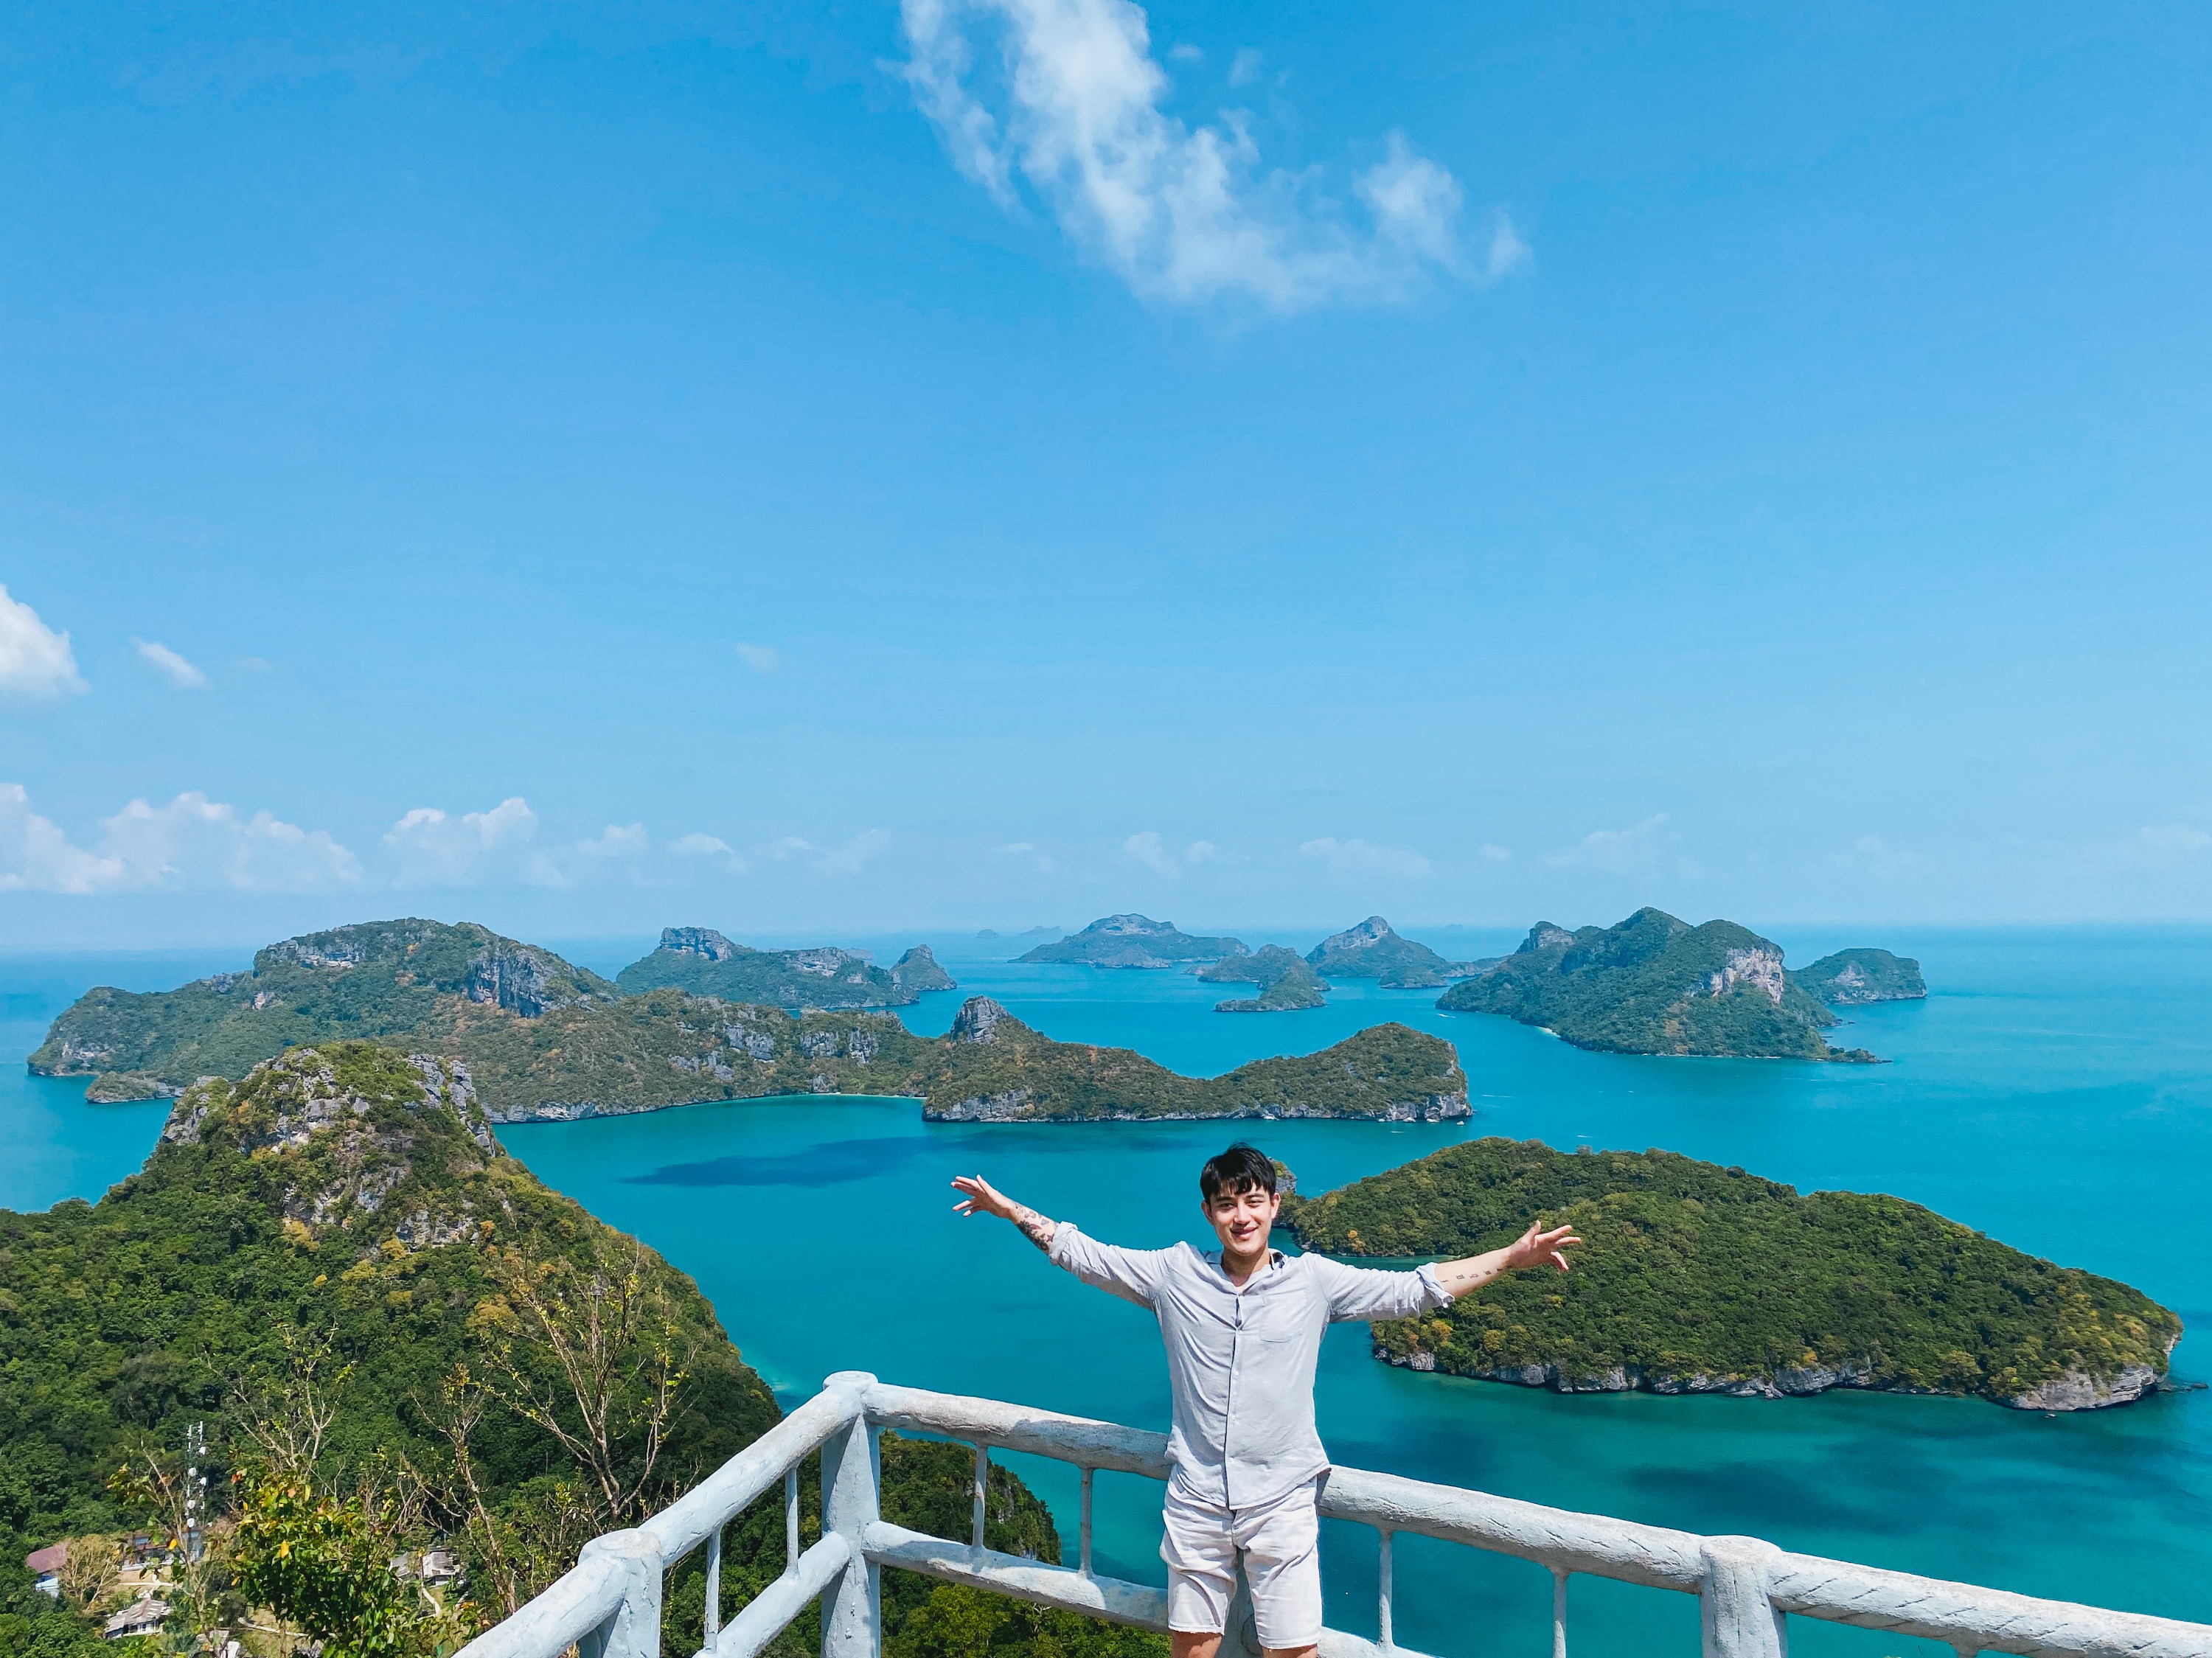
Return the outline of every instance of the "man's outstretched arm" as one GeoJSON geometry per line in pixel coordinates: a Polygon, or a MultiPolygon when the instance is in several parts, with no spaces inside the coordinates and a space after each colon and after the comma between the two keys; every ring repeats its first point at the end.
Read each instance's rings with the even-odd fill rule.
{"type": "Polygon", "coordinates": [[[1567,1224],[1543,1232],[1534,1221],[1516,1242],[1476,1256],[1435,1264],[1433,1270],[1443,1290],[1455,1299],[1508,1272],[1550,1262],[1565,1272],[1570,1265],[1563,1250],[1583,1242],[1567,1224]]]}
{"type": "Polygon", "coordinates": [[[1006,1219],[1018,1227],[1040,1250],[1051,1251],[1057,1224],[1036,1211],[1012,1200],[979,1176],[963,1176],[953,1179],[952,1187],[963,1194],[963,1199],[955,1205],[955,1212],[965,1216],[988,1214],[1006,1219]]]}
{"type": "Polygon", "coordinates": [[[991,1214],[1011,1221],[1054,1263],[1093,1286],[1149,1308],[1152,1305],[1166,1252],[1132,1250],[1103,1244],[1087,1237],[1073,1224],[1058,1223],[1005,1196],[980,1176],[961,1176],[951,1182],[963,1198],[954,1207],[960,1215],[991,1214]]]}

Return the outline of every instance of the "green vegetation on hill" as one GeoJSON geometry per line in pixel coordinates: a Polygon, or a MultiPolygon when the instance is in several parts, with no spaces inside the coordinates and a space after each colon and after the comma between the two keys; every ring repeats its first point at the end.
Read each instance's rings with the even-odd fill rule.
{"type": "Polygon", "coordinates": [[[1213,1079],[1182,1077],[1131,1050],[1054,1042],[1017,1020],[995,1001],[978,997],[965,1004],[945,1042],[924,1067],[927,1117],[934,1121],[1069,1121],[1194,1117],[1359,1117],[1398,1121],[1439,1121],[1468,1116],[1466,1081],[1449,1044],[1395,1023],[1373,1027],[1312,1055],[1255,1060],[1213,1079]]]}
{"type": "MultiPolygon", "coordinates": [[[[615,983],[627,995],[669,987],[728,1001],[799,1009],[840,1010],[907,1005],[918,1001],[920,990],[946,986],[902,983],[894,971],[874,967],[860,954],[832,946],[768,952],[737,944],[715,930],[703,927],[668,927],[663,931],[658,949],[623,969],[615,983]]],[[[945,977],[931,959],[927,969],[945,977]]],[[[911,950],[902,966],[915,959],[911,950]]]]}
{"type": "Polygon", "coordinates": [[[1375,978],[1386,988],[1439,987],[1465,971],[1425,945],[1398,935],[1384,918],[1375,914],[1351,928],[1324,939],[1304,959],[1325,978],[1375,978]]]}
{"type": "Polygon", "coordinates": [[[1054,1042],[1009,1018],[995,1002],[970,1000],[945,1038],[920,1038],[891,1015],[869,1011],[797,1012],[725,1000],[667,986],[623,997],[549,954],[472,927],[411,922],[337,930],[313,951],[296,951],[297,939],[261,952],[258,972],[149,995],[93,991],[59,1017],[31,1066],[47,1074],[94,1073],[91,1090],[177,1094],[203,1074],[240,1080],[276,1046],[366,1038],[459,1061],[484,1112],[495,1123],[629,1113],[703,1101],[829,1093],[920,1096],[931,1117],[1046,1121],[1111,1115],[1286,1114],[1404,1117],[1465,1114],[1465,1085],[1449,1043],[1392,1025],[1307,1059],[1274,1060],[1212,1080],[1182,1078],[1124,1050],[1054,1042]],[[529,964],[531,994],[511,994],[524,979],[512,961],[529,964]],[[1002,1021],[1014,1048],[993,1047],[1002,1021]],[[442,979],[423,972],[426,956],[440,963],[442,979]],[[334,940],[345,958],[323,960],[334,940]]]}
{"type": "Polygon", "coordinates": [[[1848,1006],[1881,1001],[1924,999],[1928,993],[1918,962],[1881,949],[1859,948],[1841,950],[1823,957],[1790,976],[1817,999],[1831,1006],[1848,1006]]]}
{"type": "Polygon", "coordinates": [[[405,1038],[447,1030],[477,1010],[495,1010],[521,1018],[612,1003],[616,987],[545,950],[501,937],[479,926],[410,919],[351,926],[289,939],[258,951],[249,974],[218,974],[170,992],[138,994],[106,987],[91,990],[60,1016],[28,1064],[36,1074],[96,1076],[94,1097],[120,1098],[173,1095],[203,1074],[241,1078],[252,1066],[301,1043],[335,1040],[405,1038]]]}
{"type": "Polygon", "coordinates": [[[1194,976],[1209,982],[1253,982],[1261,987],[1257,998],[1224,1000],[1216,1005],[1217,1012],[1245,1012],[1304,1010],[1324,1005],[1328,987],[1309,964],[1295,952],[1278,945],[1263,945],[1256,951],[1227,957],[1216,963],[1190,969],[1194,976]]]}
{"type": "MultiPolygon", "coordinates": [[[[28,1603],[15,1564],[32,1546],[144,1522],[112,1478],[119,1467],[174,1458],[188,1424],[207,1424],[215,1500],[266,1488],[268,1406],[299,1378],[302,1352],[320,1359],[327,1426],[304,1457],[305,1477],[331,1495],[327,1526],[361,1527],[356,1489],[410,1494],[392,1540],[415,1547],[441,1536],[465,1558],[470,1601],[492,1617],[564,1570],[584,1538],[660,1505],[775,1424],[780,1411],[689,1278],[538,1181],[498,1148],[465,1078],[452,1065],[365,1043],[329,1043],[186,1090],[145,1169],[94,1204],[69,1201],[44,1214],[0,1213],[0,1638],[45,1658],[68,1658],[90,1638],[74,1611],[28,1603]],[[596,1357],[577,1374],[560,1361],[562,1339],[596,1357]]],[[[988,1606],[981,1594],[887,1572],[884,1594],[892,1649],[914,1658],[975,1658],[997,1650],[1056,1650],[1073,1658],[1157,1658],[1165,1643],[1074,1618],[988,1606]]],[[[965,1538],[970,1459],[965,1448],[885,1438],[884,1511],[896,1521],[965,1538]]],[[[783,1569],[780,1491],[730,1527],[724,1563],[725,1618],[783,1569]]],[[[1014,1476],[994,1468],[988,1507],[993,1546],[1058,1558],[1049,1514],[1014,1476]]],[[[672,1576],[667,1603],[667,1658],[695,1651],[704,1598],[697,1555],[672,1576]]],[[[232,1622],[246,1612],[238,1585],[256,1582],[243,1535],[238,1553],[216,1556],[214,1612],[232,1622]]],[[[805,1475],[805,1542],[820,1534],[811,1467],[805,1475]]],[[[811,1622],[777,1643],[778,1658],[796,1658],[811,1641],[811,1622]]]]}
{"type": "Polygon", "coordinates": [[[1832,1049],[1820,1034],[1836,1017],[1784,971],[1781,947],[1732,922],[1717,920],[1695,927],[1648,907],[1613,928],[1586,927],[1572,932],[1540,922],[1516,953],[1447,990],[1436,1005],[1442,1010],[1493,1012],[1545,1028],[1577,1047],[1630,1054],[1871,1060],[1863,1049],[1832,1049]]]}
{"type": "Polygon", "coordinates": [[[890,970],[894,981],[904,991],[915,994],[957,989],[957,983],[936,960],[929,945],[918,944],[908,949],[890,970]]]}
{"type": "Polygon", "coordinates": [[[1640,1388],[1662,1392],[1811,1393],[1832,1386],[1973,1394],[2027,1408],[2067,1409],[2132,1400],[2157,1385],[2182,1326],[2175,1315],[2125,1284],[2033,1258],[1909,1202],[1879,1194],[1813,1193],[1665,1151],[1563,1154],[1537,1141],[1486,1139],[1462,1145],[1316,1198],[1285,1199],[1283,1217],[1305,1247],[1338,1255],[1462,1257],[1507,1243],[1534,1220],[1572,1224],[1584,1241],[1568,1274],[1532,1270],[1497,1281],[1437,1315],[1376,1326],[1376,1355],[1402,1365],[1580,1391],[1640,1388]]]}
{"type": "Polygon", "coordinates": [[[1038,945],[1018,959],[1023,963],[1085,964],[1100,968],[1166,969],[1181,963],[1211,960],[1245,951],[1244,944],[1233,938],[1196,937],[1182,933],[1173,923],[1156,921],[1139,914],[1127,914],[1101,918],[1074,935],[1038,945]]]}

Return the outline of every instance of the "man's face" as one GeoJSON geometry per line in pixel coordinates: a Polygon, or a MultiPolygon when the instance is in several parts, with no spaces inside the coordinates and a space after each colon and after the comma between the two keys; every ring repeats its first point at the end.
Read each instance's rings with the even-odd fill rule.
{"type": "Polygon", "coordinates": [[[1237,1193],[1224,1192],[1203,1202],[1204,1212],[1224,1249],[1243,1256],[1265,1248],[1280,1206],[1279,1195],[1254,1187],[1237,1193]]]}

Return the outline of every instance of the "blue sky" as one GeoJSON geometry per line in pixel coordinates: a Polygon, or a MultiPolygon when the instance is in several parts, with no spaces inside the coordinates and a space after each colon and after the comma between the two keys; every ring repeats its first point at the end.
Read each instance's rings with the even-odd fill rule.
{"type": "Polygon", "coordinates": [[[1767,923],[2212,917],[2212,726],[2206,664],[2212,25],[2188,7],[1229,7],[1102,0],[917,0],[860,6],[21,8],[0,29],[0,934],[26,944],[252,939],[331,920],[416,911],[563,934],[704,920],[738,932],[1080,922],[1124,908],[1222,926],[1613,920],[1638,903],[1767,923]]]}

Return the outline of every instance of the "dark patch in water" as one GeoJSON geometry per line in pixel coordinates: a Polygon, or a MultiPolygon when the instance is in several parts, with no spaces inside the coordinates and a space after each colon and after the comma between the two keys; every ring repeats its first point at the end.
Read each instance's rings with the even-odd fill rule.
{"type": "Polygon", "coordinates": [[[625,1183],[701,1187],[820,1187],[866,1179],[919,1157],[930,1145],[921,1137],[906,1136],[824,1142],[799,1153],[777,1156],[732,1156],[702,1161],[665,1165],[649,1173],[625,1177],[625,1183]]]}

